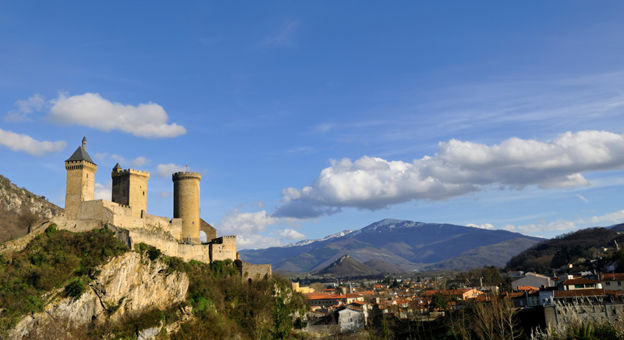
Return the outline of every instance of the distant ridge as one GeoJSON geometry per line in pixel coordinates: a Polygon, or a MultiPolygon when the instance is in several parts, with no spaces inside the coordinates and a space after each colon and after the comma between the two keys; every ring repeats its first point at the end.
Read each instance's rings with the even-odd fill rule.
{"type": "Polygon", "coordinates": [[[352,258],[348,255],[344,255],[326,267],[315,273],[319,275],[330,275],[334,277],[358,277],[375,275],[380,273],[352,258]]]}
{"type": "Polygon", "coordinates": [[[488,265],[503,267],[510,258],[543,239],[502,230],[489,230],[449,224],[427,223],[393,219],[384,219],[360,229],[346,230],[318,240],[308,240],[282,247],[274,247],[265,249],[241,250],[240,254],[244,260],[272,264],[275,271],[286,273],[294,273],[319,272],[347,253],[353,259],[378,272],[395,271],[406,271],[436,269],[464,269],[488,265]]]}
{"type": "Polygon", "coordinates": [[[507,266],[511,270],[533,271],[547,273],[553,268],[557,268],[581,261],[586,258],[591,258],[592,249],[599,249],[605,247],[615,247],[616,243],[621,246],[624,245],[624,235],[623,233],[624,223],[604,228],[600,227],[582,229],[577,231],[561,235],[552,239],[543,241],[529,248],[510,259],[507,266]]]}

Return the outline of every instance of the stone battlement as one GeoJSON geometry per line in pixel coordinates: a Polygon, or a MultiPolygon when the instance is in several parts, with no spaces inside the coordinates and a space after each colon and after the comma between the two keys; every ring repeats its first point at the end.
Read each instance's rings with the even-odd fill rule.
{"type": "Polygon", "coordinates": [[[81,169],[85,167],[92,169],[94,169],[98,167],[94,164],[87,161],[65,161],[65,168],[68,170],[81,169]]]}
{"type": "Polygon", "coordinates": [[[180,172],[177,172],[173,174],[172,175],[172,180],[177,181],[175,180],[191,178],[194,179],[201,179],[201,173],[195,172],[189,172],[184,171],[180,172]]]}
{"type": "Polygon", "coordinates": [[[140,176],[148,177],[150,176],[150,172],[133,169],[125,169],[123,170],[119,169],[115,169],[111,172],[113,177],[121,176],[125,176],[130,174],[140,176]]]}

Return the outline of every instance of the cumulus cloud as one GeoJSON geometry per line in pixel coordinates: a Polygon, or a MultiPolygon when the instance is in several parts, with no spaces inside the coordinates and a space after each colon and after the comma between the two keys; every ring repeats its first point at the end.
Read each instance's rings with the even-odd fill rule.
{"type": "Polygon", "coordinates": [[[483,229],[492,230],[493,230],[497,228],[493,225],[489,223],[480,224],[476,224],[468,223],[470,224],[465,225],[470,227],[483,229]]]}
{"type": "Polygon", "coordinates": [[[106,185],[99,183],[96,182],[94,186],[94,199],[111,200],[112,198],[112,182],[108,181],[106,185]]]}
{"type": "Polygon", "coordinates": [[[95,93],[86,93],[67,97],[61,93],[57,99],[51,101],[52,105],[49,112],[49,117],[53,120],[61,123],[82,125],[104,131],[119,130],[139,137],[162,138],[175,137],[186,133],[186,129],[182,126],[175,123],[168,123],[168,115],[162,106],[152,102],[144,103],[134,106],[110,101],[95,93]]]}
{"type": "Polygon", "coordinates": [[[17,151],[26,152],[32,155],[39,156],[43,155],[47,153],[60,151],[66,147],[66,142],[62,141],[57,141],[53,142],[47,141],[40,141],[24,134],[19,134],[11,131],[0,129],[0,145],[4,146],[13,151],[17,151]]]}
{"type": "Polygon", "coordinates": [[[482,190],[491,186],[519,189],[529,185],[536,185],[543,188],[580,186],[588,183],[581,172],[615,169],[624,166],[624,135],[605,131],[567,132],[545,142],[527,139],[511,138],[495,145],[488,145],[466,141],[453,140],[439,143],[437,153],[410,162],[385,160],[381,158],[364,156],[357,160],[344,159],[331,162],[331,166],[322,170],[319,176],[311,185],[300,188],[287,188],[282,191],[282,204],[275,213],[275,217],[313,217],[337,212],[346,207],[374,210],[417,199],[440,200],[482,190]]]}
{"type": "Polygon", "coordinates": [[[259,232],[265,230],[267,226],[277,224],[280,219],[267,214],[266,210],[256,211],[258,212],[242,212],[237,209],[235,209],[230,212],[221,220],[220,225],[221,229],[226,233],[245,234],[259,232]]]}
{"type": "Polygon", "coordinates": [[[293,240],[303,239],[306,236],[289,227],[278,231],[270,231],[266,229],[270,226],[283,225],[293,225],[297,224],[297,220],[292,218],[280,218],[271,216],[264,210],[249,212],[243,212],[235,208],[227,214],[219,223],[219,229],[225,234],[233,234],[237,236],[237,243],[241,249],[246,248],[262,248],[281,245],[284,243],[282,239],[293,240]],[[273,235],[266,235],[265,231],[273,235]]]}
{"type": "Polygon", "coordinates": [[[34,112],[41,111],[47,104],[43,97],[39,94],[36,94],[25,100],[19,100],[14,103],[15,108],[9,111],[5,117],[4,116],[5,121],[14,122],[22,122],[31,120],[29,116],[34,112]]]}
{"type": "Polygon", "coordinates": [[[156,172],[157,176],[164,178],[170,178],[173,173],[181,171],[186,171],[186,167],[172,163],[169,163],[165,164],[158,164],[156,168],[156,172]]]}
{"type": "Polygon", "coordinates": [[[284,245],[283,243],[279,238],[255,234],[249,235],[241,235],[237,236],[237,247],[240,249],[250,249],[265,248],[284,245]]]}
{"type": "Polygon", "coordinates": [[[288,228],[283,230],[279,231],[279,235],[287,239],[292,240],[299,240],[305,238],[305,235],[293,229],[288,228]]]}

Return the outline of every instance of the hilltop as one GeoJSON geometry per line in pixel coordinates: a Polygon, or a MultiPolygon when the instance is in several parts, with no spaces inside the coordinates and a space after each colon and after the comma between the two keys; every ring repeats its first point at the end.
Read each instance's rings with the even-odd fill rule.
{"type": "MultiPolygon", "coordinates": [[[[345,254],[362,263],[373,261],[390,264],[404,271],[434,269],[466,269],[487,265],[504,266],[511,257],[542,240],[542,239],[502,230],[488,230],[458,225],[426,223],[402,220],[384,219],[360,229],[344,231],[319,240],[303,241],[288,246],[240,251],[242,258],[248,261],[255,261],[271,264],[275,270],[290,273],[316,272],[324,268],[345,254]]],[[[389,269],[380,272],[394,272],[395,268],[389,269]]]]}
{"type": "Polygon", "coordinates": [[[0,243],[13,239],[26,234],[33,223],[40,219],[47,219],[60,214],[63,209],[51,203],[43,196],[36,195],[28,190],[17,186],[4,176],[0,175],[0,243]]]}
{"type": "Polygon", "coordinates": [[[335,277],[358,277],[374,275],[379,274],[379,272],[371,268],[366,265],[361,263],[347,255],[344,255],[326,267],[315,273],[319,275],[329,275],[335,277]]]}
{"type": "Polygon", "coordinates": [[[587,258],[592,258],[604,248],[614,247],[616,242],[621,245],[624,245],[624,236],[621,231],[623,224],[606,228],[600,227],[583,229],[575,232],[564,234],[549,240],[545,240],[531,247],[511,258],[507,265],[509,269],[514,270],[533,271],[547,273],[553,268],[559,268],[566,265],[574,263],[582,262],[587,258]]]}

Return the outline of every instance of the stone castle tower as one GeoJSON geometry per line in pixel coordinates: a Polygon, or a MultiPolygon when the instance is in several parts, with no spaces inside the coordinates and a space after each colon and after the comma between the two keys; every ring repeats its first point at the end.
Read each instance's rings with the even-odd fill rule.
{"type": "Polygon", "coordinates": [[[65,167],[67,171],[65,207],[65,216],[70,219],[74,219],[78,217],[80,209],[81,202],[94,199],[94,176],[97,170],[97,166],[90,157],[87,152],[87,139],[83,136],[82,143],[65,163],[65,167]]]}
{"type": "Polygon", "coordinates": [[[174,205],[173,218],[182,218],[182,232],[181,237],[185,242],[195,244],[200,243],[200,186],[201,174],[194,172],[177,172],[172,175],[172,179],[174,184],[174,205]]]}
{"type": "Polygon", "coordinates": [[[112,180],[112,201],[119,204],[131,207],[133,217],[142,218],[146,217],[147,207],[147,190],[148,186],[149,172],[147,172],[131,169],[122,170],[118,162],[113,169],[111,174],[112,180]]]}

